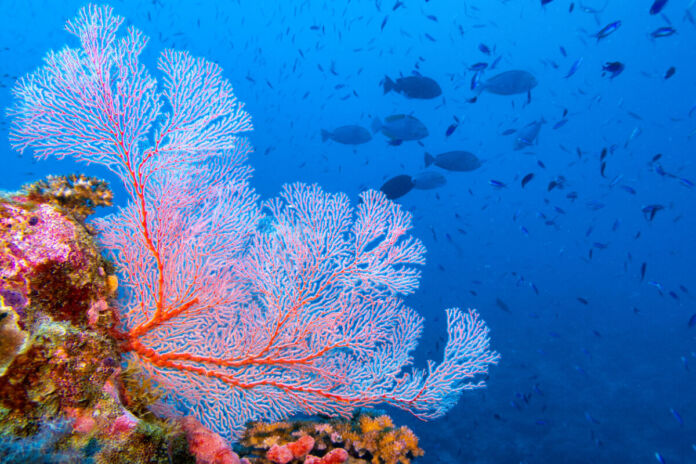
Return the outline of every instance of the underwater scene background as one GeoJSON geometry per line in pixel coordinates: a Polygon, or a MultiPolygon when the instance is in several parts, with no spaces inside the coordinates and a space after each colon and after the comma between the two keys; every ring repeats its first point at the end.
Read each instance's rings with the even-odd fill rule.
{"type": "MultiPolygon", "coordinates": [[[[413,214],[413,233],[428,248],[419,290],[405,301],[425,317],[424,332],[414,356],[417,367],[429,359],[441,359],[446,337],[444,307],[476,308],[491,330],[492,348],[502,355],[499,364],[491,368],[485,389],[467,392],[447,416],[427,423],[390,408],[395,423],[408,425],[419,437],[425,455],[414,462],[479,463],[696,462],[696,299],[694,272],[696,213],[694,202],[696,123],[696,8],[693,1],[564,1],[390,1],[184,2],[158,1],[112,1],[115,12],[151,38],[141,58],[151,71],[160,49],[184,50],[219,64],[253,120],[252,185],[263,200],[277,195],[285,182],[318,183],[327,192],[345,192],[355,205],[361,190],[378,189],[397,174],[416,177],[426,170],[425,155],[461,150],[475,154],[481,165],[465,173],[429,166],[447,181],[426,189],[415,188],[395,200],[413,214]],[[411,115],[422,122],[429,134],[415,142],[371,131],[376,119],[397,114],[411,115]],[[423,100],[384,90],[385,75],[394,80],[417,73],[439,83],[441,95],[423,100]],[[503,96],[485,89],[486,79],[506,70],[527,70],[538,82],[530,91],[503,96]],[[370,129],[371,140],[357,146],[322,139],[322,131],[353,124],[370,129]],[[541,125],[530,141],[523,137],[535,122],[541,125]]],[[[12,107],[11,89],[18,78],[34,70],[48,50],[77,42],[62,29],[83,2],[0,1],[0,108],[12,107]]],[[[81,172],[109,180],[117,206],[127,201],[121,182],[102,167],[52,159],[39,161],[11,150],[8,140],[10,118],[3,113],[0,126],[3,173],[0,190],[15,190],[46,175],[81,172]]]]}

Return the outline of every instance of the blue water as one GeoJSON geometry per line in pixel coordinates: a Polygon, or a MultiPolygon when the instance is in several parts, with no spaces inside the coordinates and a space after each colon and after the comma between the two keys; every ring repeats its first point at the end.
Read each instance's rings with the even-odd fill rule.
{"type": "MultiPolygon", "coordinates": [[[[426,317],[426,329],[415,359],[440,358],[445,334],[445,307],[476,307],[492,329],[493,347],[503,355],[501,363],[492,369],[487,389],[470,393],[444,418],[427,424],[390,410],[421,437],[427,463],[519,463],[658,462],[657,452],[666,463],[696,462],[696,329],[687,323],[696,310],[696,280],[694,276],[696,209],[694,201],[696,126],[696,27],[686,14],[689,0],[669,0],[661,15],[649,15],[650,1],[607,0],[583,3],[555,0],[542,8],[539,1],[408,1],[394,10],[396,1],[176,2],[112,1],[115,11],[152,38],[143,58],[151,67],[161,48],[176,47],[219,63],[254,120],[254,186],[263,197],[275,196],[283,182],[317,182],[330,191],[345,191],[354,199],[363,188],[378,188],[389,176],[420,173],[425,151],[469,150],[485,161],[480,169],[466,173],[444,172],[448,183],[438,190],[414,191],[397,200],[414,213],[415,233],[429,248],[421,288],[408,302],[426,317]],[[369,144],[353,147],[321,141],[320,130],[348,124],[370,125],[371,119],[397,113],[413,114],[430,129],[428,138],[394,147],[378,133],[369,144]],[[485,93],[472,105],[468,65],[502,56],[496,70],[523,69],[533,73],[539,82],[530,95],[501,96],[485,93]],[[378,83],[386,76],[408,75],[416,68],[439,83],[444,95],[432,100],[410,100],[394,93],[384,95],[378,83]],[[501,136],[506,129],[517,129],[545,117],[537,144],[519,152],[512,149],[515,135],[501,136]],[[602,64],[612,61],[625,63],[625,71],[613,79],[602,75],[602,64]],[[616,19],[623,25],[599,43],[592,35],[616,19]],[[671,22],[678,34],[651,40],[649,33],[671,22]],[[546,186],[560,175],[566,177],[565,188],[548,191],[546,186]],[[649,205],[663,205],[651,221],[641,210],[649,205]],[[450,138],[444,135],[456,115],[461,122],[450,138]],[[603,177],[600,172],[602,148],[609,148],[603,177]],[[576,74],[564,79],[574,62],[584,58],[576,74]],[[566,108],[568,123],[553,130],[566,108]],[[522,189],[520,179],[530,172],[535,177],[522,189]],[[490,57],[478,50],[482,42],[494,51],[490,57]],[[491,178],[508,184],[504,189],[493,188],[491,178]],[[677,68],[673,77],[663,78],[670,66],[677,68]]],[[[0,108],[10,107],[14,79],[35,69],[47,50],[74,42],[61,28],[83,3],[2,0],[0,22],[0,108]]],[[[57,160],[37,161],[12,151],[7,142],[9,120],[3,115],[0,126],[3,172],[0,189],[14,189],[45,174],[83,171],[108,178],[123,201],[117,180],[102,169],[57,160]]]]}

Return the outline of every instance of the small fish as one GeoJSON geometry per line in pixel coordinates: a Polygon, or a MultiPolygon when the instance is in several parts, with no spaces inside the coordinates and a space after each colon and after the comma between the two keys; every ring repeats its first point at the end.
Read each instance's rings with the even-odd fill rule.
{"type": "Polygon", "coordinates": [[[589,304],[588,300],[582,297],[577,297],[577,301],[584,305],[588,305],[589,304]]]}
{"type": "MultiPolygon", "coordinates": [[[[473,74],[470,85],[470,89],[473,90],[477,89],[480,85],[480,72],[478,71],[473,74]]],[[[475,97],[468,101],[473,102],[477,101],[476,100],[476,97],[475,97]]]]}
{"type": "Polygon", "coordinates": [[[641,266],[641,281],[643,281],[645,277],[647,264],[646,262],[643,262],[641,266]]]}
{"type": "Polygon", "coordinates": [[[479,50],[483,53],[490,56],[491,54],[491,50],[486,44],[482,43],[480,43],[478,47],[479,50]]]}
{"type": "Polygon", "coordinates": [[[591,210],[596,211],[605,207],[606,205],[603,203],[597,200],[591,200],[586,203],[586,206],[591,210]]]}
{"type": "Polygon", "coordinates": [[[661,38],[668,37],[672,35],[676,34],[677,30],[670,26],[664,26],[657,29],[650,33],[651,38],[661,38]]]}
{"type": "Polygon", "coordinates": [[[658,290],[661,294],[664,290],[664,288],[662,284],[656,281],[648,281],[648,285],[650,285],[658,289],[658,290]]]}
{"type": "Polygon", "coordinates": [[[673,66],[669,68],[668,69],[665,73],[664,78],[665,80],[670,78],[675,74],[676,70],[677,69],[673,66]]]}
{"type": "Polygon", "coordinates": [[[485,70],[488,66],[489,65],[485,62],[479,62],[469,66],[469,70],[477,72],[485,70]]]}
{"type": "Polygon", "coordinates": [[[679,422],[680,426],[684,427],[684,423],[682,418],[678,412],[675,409],[671,408],[670,407],[670,411],[678,422],[679,422]]]}
{"type": "Polygon", "coordinates": [[[583,57],[581,57],[574,62],[568,72],[564,77],[564,78],[568,78],[575,74],[581,65],[583,61],[583,57]]]}
{"type": "Polygon", "coordinates": [[[696,325],[696,313],[694,313],[690,318],[688,322],[688,327],[691,328],[695,327],[696,325]]]}
{"type": "Polygon", "coordinates": [[[651,7],[649,11],[650,15],[655,15],[659,13],[664,8],[668,1],[669,0],[655,0],[651,7]]]}
{"type": "Polygon", "coordinates": [[[521,187],[523,188],[533,179],[534,175],[534,173],[528,173],[528,174],[524,176],[521,182],[521,187]]]}
{"type": "Polygon", "coordinates": [[[595,35],[597,42],[607,37],[613,33],[621,26],[622,22],[618,20],[609,24],[604,27],[598,32],[595,35]]]}
{"type": "Polygon", "coordinates": [[[653,205],[648,205],[642,208],[642,210],[641,210],[648,221],[652,221],[654,218],[657,212],[664,209],[664,205],[655,204],[651,204],[653,205]]]}
{"type": "Polygon", "coordinates": [[[657,460],[660,464],[666,464],[666,463],[663,457],[659,452],[655,452],[655,456],[657,460]]]}
{"type": "Polygon", "coordinates": [[[500,189],[501,188],[505,188],[507,185],[501,181],[495,180],[496,179],[491,179],[490,181],[489,179],[489,184],[496,188],[500,189]]]}
{"type": "Polygon", "coordinates": [[[531,122],[520,130],[514,142],[513,147],[514,150],[521,150],[529,147],[537,143],[540,130],[543,124],[547,121],[542,117],[540,120],[531,122]]]}
{"type": "Polygon", "coordinates": [[[609,62],[605,63],[602,67],[603,72],[602,75],[604,76],[606,72],[610,73],[610,78],[613,79],[624,71],[625,67],[623,63],[617,61],[615,62],[609,62]]]}
{"type": "Polygon", "coordinates": [[[555,130],[560,128],[564,126],[568,121],[569,120],[565,118],[563,119],[562,119],[555,124],[554,123],[553,129],[555,130]]]}
{"type": "Polygon", "coordinates": [[[508,305],[500,299],[498,298],[496,298],[496,305],[502,310],[506,312],[511,313],[511,312],[508,305]]]}
{"type": "Polygon", "coordinates": [[[446,136],[447,137],[451,136],[458,126],[456,123],[452,123],[447,129],[445,134],[446,136]]]}

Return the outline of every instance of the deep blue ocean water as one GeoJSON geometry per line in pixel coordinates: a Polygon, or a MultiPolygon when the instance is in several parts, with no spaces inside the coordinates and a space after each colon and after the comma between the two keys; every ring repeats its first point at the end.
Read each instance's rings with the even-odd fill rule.
{"type": "MultiPolygon", "coordinates": [[[[152,38],[143,58],[152,66],[161,48],[174,47],[219,63],[254,120],[254,186],[264,199],[275,195],[286,181],[318,182],[328,191],[344,191],[353,198],[364,188],[378,188],[394,174],[416,174],[424,169],[424,154],[467,149],[484,161],[478,170],[461,173],[444,171],[448,184],[436,190],[415,190],[396,200],[414,213],[414,232],[429,248],[420,289],[408,302],[426,317],[426,329],[416,354],[417,363],[440,357],[445,338],[445,307],[476,307],[491,328],[493,348],[502,354],[502,362],[491,371],[487,389],[470,393],[444,418],[427,424],[390,410],[421,437],[427,463],[481,463],[696,462],[696,328],[688,325],[696,310],[696,203],[696,165],[696,23],[696,7],[691,0],[670,0],[659,15],[649,15],[652,0],[534,1],[372,1],[194,2],[154,1],[111,1],[115,11],[152,38]],[[391,147],[379,133],[369,143],[355,147],[321,140],[320,131],[347,124],[370,126],[372,119],[398,113],[413,114],[429,128],[428,138],[391,147]],[[522,69],[534,74],[539,84],[527,95],[500,96],[485,92],[472,104],[471,65],[501,57],[495,71],[485,71],[483,79],[503,70],[522,69]],[[414,100],[395,93],[383,94],[380,80],[417,71],[438,81],[443,95],[432,100],[414,100]],[[544,117],[537,143],[521,151],[512,150],[516,135],[500,135],[508,129],[518,129],[544,117]],[[602,64],[619,61],[626,69],[613,79],[602,73],[602,64]],[[605,26],[620,19],[621,27],[600,42],[593,36],[605,26]],[[669,24],[678,32],[670,37],[652,39],[649,33],[669,24]],[[564,189],[548,187],[561,175],[566,179],[564,189]],[[452,136],[444,135],[456,116],[460,121],[452,136]],[[583,60],[575,75],[565,77],[578,59],[583,60]],[[652,219],[644,207],[662,205],[652,219]],[[523,188],[520,180],[531,172],[535,177],[523,188]],[[567,109],[567,124],[554,130],[567,109]],[[506,183],[505,189],[492,186],[491,179],[506,183]],[[491,50],[490,56],[479,50],[482,43],[491,50]],[[664,79],[670,66],[677,72],[664,79]]],[[[13,81],[38,67],[45,52],[76,41],[62,29],[83,2],[1,1],[0,25],[0,108],[10,107],[13,81]]],[[[34,161],[29,154],[20,157],[7,143],[9,119],[3,114],[0,123],[2,170],[0,189],[10,190],[50,173],[86,172],[108,178],[123,201],[118,181],[101,167],[86,167],[67,161],[34,161]]]]}

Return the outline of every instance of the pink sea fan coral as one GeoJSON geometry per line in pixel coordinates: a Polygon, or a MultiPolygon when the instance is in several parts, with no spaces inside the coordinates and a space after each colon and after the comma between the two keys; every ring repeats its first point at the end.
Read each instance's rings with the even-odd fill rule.
{"type": "Polygon", "coordinates": [[[327,194],[317,186],[287,185],[280,197],[260,207],[248,181],[250,170],[244,161],[250,149],[243,135],[252,128],[249,119],[218,66],[184,52],[164,51],[157,64],[162,74],[162,89],[137,59],[147,40],[134,27],[117,39],[121,19],[109,7],[88,6],[66,28],[80,39],[82,47],[49,54],[44,67],[18,82],[11,137],[15,148],[33,148],[39,157],[54,155],[103,164],[122,178],[131,200],[114,215],[98,222],[102,242],[113,254],[127,295],[121,306],[123,326],[117,336],[147,372],[160,381],[181,409],[193,411],[205,426],[234,438],[249,419],[280,419],[297,412],[350,415],[356,408],[387,402],[425,419],[438,417],[454,405],[463,390],[484,386],[475,378],[499,358],[489,347],[488,330],[475,311],[447,310],[449,339],[442,364],[429,363],[427,371],[405,371],[422,329],[422,319],[400,299],[416,290],[425,250],[421,242],[407,235],[411,225],[410,215],[377,191],[364,192],[356,210],[343,194],[327,194]]]}

